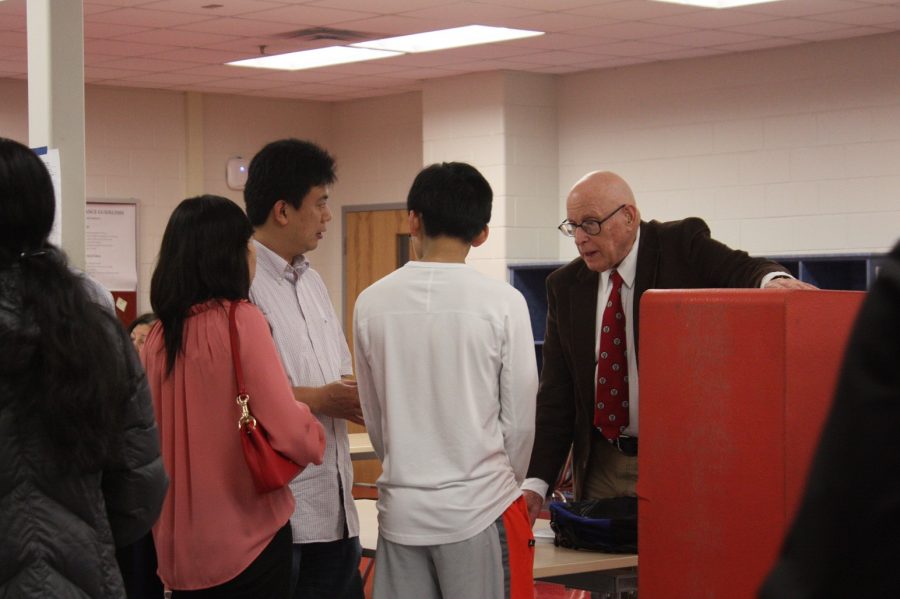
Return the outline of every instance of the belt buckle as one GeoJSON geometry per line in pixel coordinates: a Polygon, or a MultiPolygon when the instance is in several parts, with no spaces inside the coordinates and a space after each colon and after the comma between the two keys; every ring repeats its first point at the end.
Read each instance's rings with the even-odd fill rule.
{"type": "Polygon", "coordinates": [[[637,455],[636,446],[637,448],[637,438],[631,436],[621,435],[613,441],[614,446],[622,453],[627,456],[632,457],[637,455]],[[623,447],[623,439],[630,447],[623,447]],[[634,444],[631,444],[632,440],[634,444]]]}

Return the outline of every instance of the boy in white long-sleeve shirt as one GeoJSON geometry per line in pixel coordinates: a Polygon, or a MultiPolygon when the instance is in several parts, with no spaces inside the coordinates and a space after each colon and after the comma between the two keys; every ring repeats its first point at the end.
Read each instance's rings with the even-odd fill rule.
{"type": "Polygon", "coordinates": [[[443,163],[426,167],[416,178],[408,195],[409,227],[418,261],[410,262],[365,290],[357,300],[354,316],[354,339],[359,393],[368,432],[385,471],[378,480],[379,539],[374,598],[504,599],[533,596],[532,570],[534,540],[519,486],[526,473],[533,441],[538,378],[529,313],[523,296],[508,284],[483,275],[464,263],[468,251],[487,240],[492,200],[491,187],[477,170],[465,163],[443,163]]]}

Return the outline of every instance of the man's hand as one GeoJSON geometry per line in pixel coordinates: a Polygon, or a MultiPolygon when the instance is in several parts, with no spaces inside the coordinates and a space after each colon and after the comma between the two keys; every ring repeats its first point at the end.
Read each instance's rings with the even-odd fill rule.
{"type": "Polygon", "coordinates": [[[808,283],[793,278],[783,277],[776,277],[766,283],[764,287],[766,289],[792,289],[815,290],[818,288],[808,283]]]}
{"type": "Polygon", "coordinates": [[[335,418],[342,418],[360,425],[365,425],[360,405],[357,385],[355,381],[349,380],[339,380],[317,388],[294,387],[295,399],[307,404],[313,413],[329,416],[335,418]]]}
{"type": "Polygon", "coordinates": [[[535,492],[528,490],[523,490],[523,495],[525,499],[528,510],[528,513],[531,525],[533,526],[544,504],[544,498],[535,492]]]}

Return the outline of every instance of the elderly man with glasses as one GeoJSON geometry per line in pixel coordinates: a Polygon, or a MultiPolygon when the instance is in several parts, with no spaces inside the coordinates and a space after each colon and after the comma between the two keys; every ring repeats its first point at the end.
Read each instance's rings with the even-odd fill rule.
{"type": "Polygon", "coordinates": [[[528,474],[523,488],[532,521],[536,517],[572,448],[572,465],[576,500],[636,495],[638,438],[638,319],[641,294],[648,289],[705,288],[814,288],[793,278],[782,265],[732,249],[711,238],[708,226],[699,217],[670,222],[642,221],[631,188],[620,176],[609,172],[591,172],[575,184],[567,198],[567,219],[558,227],[563,234],[573,238],[580,256],[551,274],[547,279],[548,317],[543,350],[543,366],[537,402],[536,436],[528,474]]]}

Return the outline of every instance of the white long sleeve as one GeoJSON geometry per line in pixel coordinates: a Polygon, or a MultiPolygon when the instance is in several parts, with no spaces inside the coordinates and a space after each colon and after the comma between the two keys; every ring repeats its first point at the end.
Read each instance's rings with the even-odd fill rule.
{"type": "Polygon", "coordinates": [[[525,476],[533,441],[537,371],[529,314],[523,296],[508,284],[487,277],[463,264],[411,262],[364,291],[357,300],[354,318],[354,340],[360,398],[368,430],[377,454],[383,459],[383,475],[378,479],[380,532],[387,540],[408,545],[428,545],[462,541],[484,530],[520,495],[519,484],[525,476]]]}

